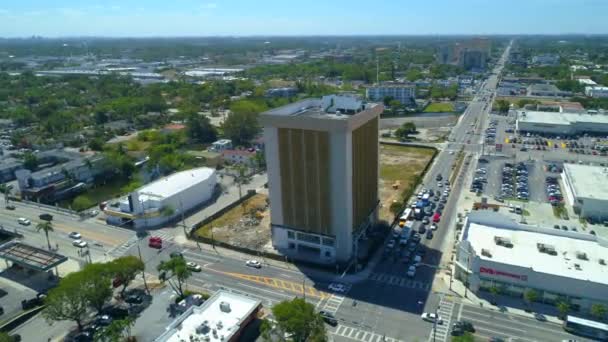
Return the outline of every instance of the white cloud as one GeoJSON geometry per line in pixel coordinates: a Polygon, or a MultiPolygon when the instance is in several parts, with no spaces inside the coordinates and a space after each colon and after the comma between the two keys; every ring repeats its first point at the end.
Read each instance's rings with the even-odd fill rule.
{"type": "Polygon", "coordinates": [[[121,9],[121,7],[117,5],[114,5],[109,8],[112,10],[117,11],[121,9]]]}
{"type": "Polygon", "coordinates": [[[9,14],[9,11],[4,9],[0,9],[0,15],[4,15],[9,14]]]}
{"type": "Polygon", "coordinates": [[[86,13],[85,12],[79,9],[73,8],[59,8],[58,10],[60,13],[61,14],[65,16],[72,16],[70,17],[82,16],[86,13]]]}
{"type": "Polygon", "coordinates": [[[200,6],[202,10],[203,9],[216,9],[218,7],[217,3],[205,3],[200,6]]]}

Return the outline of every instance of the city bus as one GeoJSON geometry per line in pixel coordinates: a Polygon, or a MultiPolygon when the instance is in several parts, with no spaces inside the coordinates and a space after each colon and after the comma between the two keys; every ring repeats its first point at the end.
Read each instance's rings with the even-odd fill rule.
{"type": "Polygon", "coordinates": [[[568,315],[563,324],[564,329],[570,333],[577,335],[598,339],[602,341],[608,341],[608,324],[590,320],[568,315]]]}

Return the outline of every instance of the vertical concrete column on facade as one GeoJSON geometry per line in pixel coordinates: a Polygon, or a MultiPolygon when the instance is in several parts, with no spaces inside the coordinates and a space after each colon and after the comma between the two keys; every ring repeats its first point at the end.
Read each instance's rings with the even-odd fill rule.
{"type": "Polygon", "coordinates": [[[265,149],[265,154],[269,187],[268,187],[270,202],[272,207],[271,214],[271,223],[282,225],[283,223],[283,216],[281,192],[280,169],[279,153],[278,130],[276,127],[264,127],[265,149]]]}
{"type": "Polygon", "coordinates": [[[336,237],[336,262],[345,262],[349,261],[352,255],[352,227],[353,223],[352,216],[353,212],[352,201],[352,134],[346,130],[340,131],[330,132],[330,155],[331,201],[331,221],[332,231],[336,237]]]}

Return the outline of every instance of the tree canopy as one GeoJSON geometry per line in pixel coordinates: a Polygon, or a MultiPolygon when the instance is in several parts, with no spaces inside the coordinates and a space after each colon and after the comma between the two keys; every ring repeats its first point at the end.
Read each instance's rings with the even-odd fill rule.
{"type": "Polygon", "coordinates": [[[183,286],[188,278],[192,275],[192,271],[188,268],[185,259],[182,257],[171,257],[168,261],[163,261],[157,266],[158,272],[165,272],[165,280],[171,287],[171,288],[181,296],[184,296],[183,286]]]}
{"type": "MultiPolygon", "coordinates": [[[[290,301],[284,301],[273,306],[272,311],[277,323],[276,329],[279,335],[286,333],[289,334],[294,342],[321,342],[327,340],[324,323],[320,315],[315,311],[315,307],[301,298],[296,298],[290,301]]],[[[270,331],[266,331],[266,335],[271,335],[270,331]]],[[[266,329],[270,329],[268,326],[266,329]]]]}

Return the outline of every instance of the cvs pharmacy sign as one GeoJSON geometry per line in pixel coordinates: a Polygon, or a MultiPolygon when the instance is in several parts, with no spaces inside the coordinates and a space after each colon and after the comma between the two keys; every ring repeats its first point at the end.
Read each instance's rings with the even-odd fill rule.
{"type": "Polygon", "coordinates": [[[522,275],[514,274],[494,269],[490,268],[482,267],[480,267],[479,272],[481,274],[488,274],[494,276],[502,276],[511,278],[516,279],[522,281],[527,281],[527,275],[522,275]]]}

